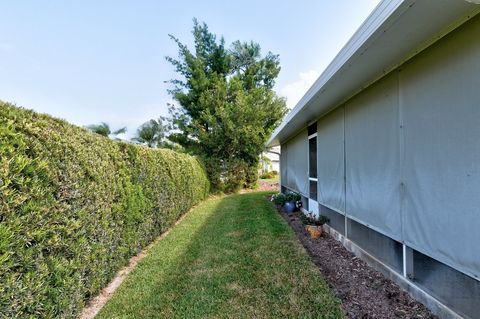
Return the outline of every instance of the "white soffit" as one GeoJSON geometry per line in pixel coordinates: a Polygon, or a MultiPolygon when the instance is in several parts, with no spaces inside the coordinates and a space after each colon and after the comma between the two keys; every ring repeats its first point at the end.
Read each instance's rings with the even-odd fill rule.
{"type": "Polygon", "coordinates": [[[268,147],[283,143],[313,120],[323,115],[347,100],[433,43],[478,13],[480,8],[477,4],[480,0],[383,0],[375,9],[294,108],[284,119],[267,143],[268,147]]]}

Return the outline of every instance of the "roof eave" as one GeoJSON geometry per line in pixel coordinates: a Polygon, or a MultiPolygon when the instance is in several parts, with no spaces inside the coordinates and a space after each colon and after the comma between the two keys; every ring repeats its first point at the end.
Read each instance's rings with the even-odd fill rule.
{"type": "Polygon", "coordinates": [[[480,11],[480,6],[467,1],[455,0],[432,0],[428,1],[408,0],[383,0],[374,10],[335,58],[274,132],[268,141],[266,146],[277,146],[305,127],[312,121],[338,106],[400,65],[475,15],[480,11]],[[430,14],[435,11],[435,15],[430,14]]]}

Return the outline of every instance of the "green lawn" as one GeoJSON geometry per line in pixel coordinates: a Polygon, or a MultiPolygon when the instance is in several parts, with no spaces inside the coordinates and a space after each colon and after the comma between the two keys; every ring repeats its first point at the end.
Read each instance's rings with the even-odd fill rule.
{"type": "Polygon", "coordinates": [[[265,197],[269,193],[250,193],[207,200],[196,208],[166,237],[151,249],[148,256],[142,260],[99,314],[97,318],[342,318],[339,303],[287,224],[277,214],[265,197]]]}

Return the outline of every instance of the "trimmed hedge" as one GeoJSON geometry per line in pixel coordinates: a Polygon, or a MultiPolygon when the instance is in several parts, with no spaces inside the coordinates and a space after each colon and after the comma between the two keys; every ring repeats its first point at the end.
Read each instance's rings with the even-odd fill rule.
{"type": "Polygon", "coordinates": [[[162,149],[155,150],[110,140],[63,121],[22,109],[0,101],[0,317],[39,318],[69,318],[77,316],[87,300],[98,293],[127,261],[160,234],[168,229],[187,210],[207,196],[210,187],[203,167],[194,157],[162,149]]]}

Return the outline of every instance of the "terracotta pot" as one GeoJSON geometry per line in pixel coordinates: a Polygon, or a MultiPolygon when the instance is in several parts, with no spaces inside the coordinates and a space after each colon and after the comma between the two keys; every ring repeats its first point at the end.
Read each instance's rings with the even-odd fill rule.
{"type": "Polygon", "coordinates": [[[309,233],[311,238],[318,238],[321,236],[322,232],[322,226],[308,225],[306,225],[306,231],[309,233]]]}

